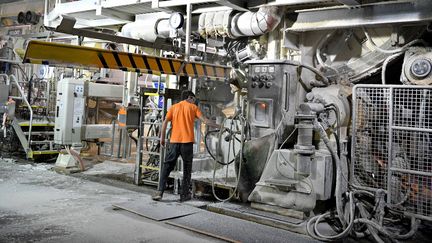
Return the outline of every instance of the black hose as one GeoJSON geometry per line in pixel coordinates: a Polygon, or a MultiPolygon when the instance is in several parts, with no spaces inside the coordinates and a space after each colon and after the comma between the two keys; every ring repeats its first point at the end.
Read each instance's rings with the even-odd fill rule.
{"type": "Polygon", "coordinates": [[[218,163],[222,165],[228,165],[234,162],[236,156],[230,161],[226,163],[223,162],[216,159],[216,158],[212,153],[208,145],[207,140],[208,136],[213,133],[218,133],[222,130],[210,130],[205,134],[204,141],[205,147],[207,151],[212,158],[213,159],[218,163]]]}

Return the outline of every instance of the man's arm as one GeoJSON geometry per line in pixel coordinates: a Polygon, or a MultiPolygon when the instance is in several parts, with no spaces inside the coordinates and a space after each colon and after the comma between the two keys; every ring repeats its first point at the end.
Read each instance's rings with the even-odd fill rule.
{"type": "Polygon", "coordinates": [[[208,126],[216,128],[220,128],[220,125],[217,124],[211,120],[208,119],[202,115],[199,118],[202,122],[208,126]]]}
{"type": "Polygon", "coordinates": [[[160,143],[163,148],[165,146],[165,142],[166,130],[169,120],[167,119],[166,118],[163,122],[161,132],[161,136],[160,140],[161,138],[160,143]]]}

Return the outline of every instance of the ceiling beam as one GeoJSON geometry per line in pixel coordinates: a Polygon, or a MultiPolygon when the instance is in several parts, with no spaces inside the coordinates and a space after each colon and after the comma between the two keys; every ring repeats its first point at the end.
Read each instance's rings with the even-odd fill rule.
{"type": "Polygon", "coordinates": [[[414,2],[388,2],[371,5],[367,5],[356,8],[348,8],[344,7],[336,8],[326,8],[314,10],[308,10],[300,11],[287,15],[287,31],[294,31],[301,32],[318,30],[348,28],[367,26],[375,26],[391,24],[428,22],[432,21],[432,1],[426,0],[418,0],[414,2]]]}
{"type": "Polygon", "coordinates": [[[217,3],[221,5],[229,7],[235,10],[242,11],[249,11],[249,9],[247,7],[247,2],[243,0],[219,0],[217,3]]]}
{"type": "Polygon", "coordinates": [[[337,2],[338,2],[345,5],[352,6],[359,5],[361,4],[359,0],[337,0],[337,2]]]}

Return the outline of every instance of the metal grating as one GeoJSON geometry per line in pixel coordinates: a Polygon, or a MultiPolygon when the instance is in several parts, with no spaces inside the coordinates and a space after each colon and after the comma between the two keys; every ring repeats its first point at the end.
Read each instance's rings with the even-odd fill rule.
{"type": "Polygon", "coordinates": [[[367,189],[373,190],[381,188],[388,191],[387,203],[423,219],[432,220],[432,87],[414,86],[357,85],[353,92],[353,126],[352,149],[352,184],[367,189]]]}

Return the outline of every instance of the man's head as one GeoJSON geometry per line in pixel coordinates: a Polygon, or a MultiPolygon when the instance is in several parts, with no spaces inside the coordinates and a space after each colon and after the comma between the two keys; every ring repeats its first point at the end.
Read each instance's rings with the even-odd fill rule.
{"type": "Polygon", "coordinates": [[[181,96],[182,100],[185,100],[189,102],[194,104],[196,100],[195,94],[191,91],[190,91],[187,90],[183,91],[181,96]]]}

